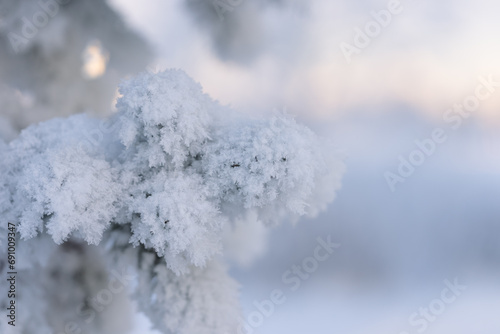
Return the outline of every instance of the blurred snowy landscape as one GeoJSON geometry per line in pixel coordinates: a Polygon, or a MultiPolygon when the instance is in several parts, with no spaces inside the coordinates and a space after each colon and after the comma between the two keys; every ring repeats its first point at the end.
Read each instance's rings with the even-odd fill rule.
{"type": "Polygon", "coordinates": [[[237,271],[236,275],[243,284],[243,300],[248,314],[256,309],[252,303],[269,297],[269,292],[276,288],[288,290],[281,280],[281,274],[294,264],[300,264],[314,249],[317,237],[331,235],[333,240],[341,245],[332,258],[322,264],[296,292],[287,291],[288,301],[278,306],[275,312],[255,333],[414,333],[422,327],[409,325],[409,317],[438,298],[445,287],[444,280],[457,280],[468,288],[427,327],[426,333],[497,333],[500,329],[500,321],[497,315],[500,308],[500,245],[498,241],[500,208],[497,204],[500,193],[500,164],[498,150],[500,143],[498,132],[488,135],[471,126],[460,134],[455,133],[404,183],[399,185],[395,192],[391,192],[383,177],[384,171],[396,169],[398,155],[406,153],[413,149],[413,141],[427,136],[433,128],[412,114],[401,114],[376,120],[362,117],[347,124],[338,124],[336,142],[348,152],[347,169],[341,192],[329,210],[316,219],[302,222],[295,227],[284,226],[272,232],[268,255],[248,271],[237,271]]]}

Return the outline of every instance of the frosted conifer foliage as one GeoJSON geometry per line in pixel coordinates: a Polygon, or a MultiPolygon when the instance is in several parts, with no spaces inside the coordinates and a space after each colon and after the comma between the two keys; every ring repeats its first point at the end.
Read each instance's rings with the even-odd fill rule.
{"type": "Polygon", "coordinates": [[[132,286],[140,308],[163,333],[234,333],[237,325],[237,284],[228,276],[222,258],[224,251],[222,237],[235,223],[244,224],[247,217],[271,226],[285,219],[293,220],[302,215],[314,215],[331,201],[340,185],[343,165],[330,148],[305,127],[286,114],[276,114],[267,119],[259,119],[241,115],[221,105],[202,92],[202,87],[180,70],[170,70],[154,74],[144,73],[121,84],[117,112],[107,121],[110,125],[105,131],[99,130],[99,121],[84,115],[77,115],[64,119],[55,119],[26,128],[20,136],[8,144],[1,144],[2,165],[0,213],[17,224],[21,244],[29,241],[30,245],[22,261],[34,264],[26,267],[25,271],[42,270],[50,266],[35,257],[37,242],[45,244],[48,236],[58,245],[87,243],[98,245],[106,258],[135,268],[137,284],[132,286]]]}

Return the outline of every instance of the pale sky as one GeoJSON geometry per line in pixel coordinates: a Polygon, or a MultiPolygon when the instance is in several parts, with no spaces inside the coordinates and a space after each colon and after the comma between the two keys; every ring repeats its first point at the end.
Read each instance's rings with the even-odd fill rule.
{"type": "MultiPolygon", "coordinates": [[[[390,23],[371,39],[370,44],[352,57],[352,62],[348,64],[340,48],[342,42],[354,45],[355,27],[364,28],[367,22],[372,21],[371,11],[387,10],[389,1],[369,0],[354,2],[343,0],[320,0],[314,1],[292,0],[288,7],[263,6],[257,14],[246,19],[233,43],[260,42],[253,61],[244,63],[221,58],[216,52],[208,31],[195,24],[181,0],[147,0],[139,2],[131,0],[111,0],[112,4],[125,15],[127,21],[147,38],[156,48],[160,56],[155,65],[159,68],[172,67],[182,68],[198,81],[211,96],[226,104],[245,110],[266,110],[285,107],[295,113],[320,119],[340,117],[344,113],[359,109],[381,111],[386,106],[406,106],[419,111],[431,119],[440,119],[445,110],[474,92],[479,82],[477,77],[493,75],[500,83],[500,3],[492,0],[464,1],[401,0],[399,14],[393,14],[390,23]]],[[[500,86],[474,114],[486,124],[500,123],[500,86]]],[[[225,19],[239,18],[249,0],[243,0],[243,4],[224,14],[225,19]]]]}

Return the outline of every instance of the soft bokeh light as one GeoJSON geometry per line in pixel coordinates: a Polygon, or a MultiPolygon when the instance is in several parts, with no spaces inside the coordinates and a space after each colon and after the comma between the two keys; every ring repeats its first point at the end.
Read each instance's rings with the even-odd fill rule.
{"type": "Polygon", "coordinates": [[[109,56],[106,52],[102,47],[99,41],[93,41],[87,46],[83,52],[82,56],[83,62],[82,72],[85,77],[89,79],[95,79],[102,76],[105,72],[107,63],[109,56]]]}

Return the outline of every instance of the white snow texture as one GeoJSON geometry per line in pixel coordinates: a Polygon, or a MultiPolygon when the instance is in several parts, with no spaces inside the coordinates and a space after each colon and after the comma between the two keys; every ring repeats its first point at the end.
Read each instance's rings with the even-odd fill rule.
{"type": "MultiPolygon", "coordinates": [[[[275,114],[267,119],[257,119],[238,114],[229,108],[222,106],[203,93],[201,86],[180,70],[167,70],[156,74],[144,73],[121,84],[116,113],[106,120],[98,120],[82,114],[62,119],[54,119],[29,127],[8,144],[0,141],[0,215],[18,226],[20,245],[29,241],[30,247],[23,262],[34,264],[25,270],[37,270],[47,265],[35,255],[50,236],[56,244],[84,241],[90,244],[106,244],[107,255],[128,258],[128,264],[137,268],[138,284],[134,288],[140,309],[148,315],[155,327],[164,333],[196,334],[205,333],[234,333],[238,323],[238,286],[227,274],[221,256],[224,248],[221,240],[227,229],[248,219],[266,224],[276,224],[284,219],[293,220],[302,215],[315,215],[333,200],[343,171],[343,164],[332,149],[287,114],[275,114]]],[[[5,230],[0,233],[1,253],[5,247],[5,230]]]]}

